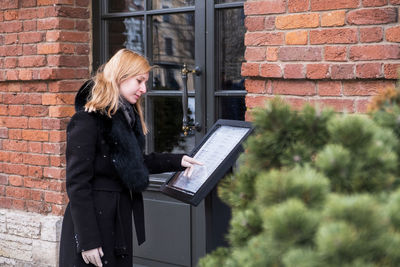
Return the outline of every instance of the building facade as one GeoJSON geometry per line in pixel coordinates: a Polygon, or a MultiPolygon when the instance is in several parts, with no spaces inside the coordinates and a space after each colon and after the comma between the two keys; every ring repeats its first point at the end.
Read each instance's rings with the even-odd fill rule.
{"type": "MultiPolygon", "coordinates": [[[[66,126],[74,111],[73,103],[76,91],[87,78],[119,48],[126,47],[146,56],[152,64],[158,66],[152,73],[148,92],[144,100],[146,117],[150,132],[146,141],[146,152],[183,151],[190,152],[217,119],[251,120],[251,109],[278,95],[297,109],[307,103],[323,107],[330,106],[338,111],[355,112],[366,112],[370,97],[389,87],[395,86],[400,64],[400,51],[399,0],[272,0],[250,1],[218,0],[213,1],[185,0],[0,0],[0,266],[57,266],[58,248],[63,213],[68,200],[65,190],[65,164],[66,126]],[[182,92],[185,85],[180,73],[184,63],[191,69],[198,67],[200,72],[188,75],[188,119],[193,127],[186,137],[182,132],[182,92]]],[[[221,240],[209,240],[210,235],[217,236],[226,229],[226,224],[208,228],[209,224],[215,225],[229,217],[210,209],[211,198],[195,208],[161,195],[158,190],[169,174],[152,176],[145,198],[149,240],[143,247],[135,247],[135,261],[138,266],[195,266],[198,258],[214,248],[221,240]],[[173,246],[169,240],[179,235],[173,246]]]]}

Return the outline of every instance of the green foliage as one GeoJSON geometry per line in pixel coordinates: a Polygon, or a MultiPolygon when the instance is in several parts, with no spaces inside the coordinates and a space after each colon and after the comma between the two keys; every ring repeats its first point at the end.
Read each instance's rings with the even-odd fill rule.
{"type": "Polygon", "coordinates": [[[394,105],[388,105],[368,115],[342,114],[335,114],[330,111],[319,111],[311,107],[306,107],[300,111],[294,111],[277,98],[270,102],[266,108],[257,110],[254,120],[256,130],[254,135],[250,137],[245,146],[246,152],[241,159],[238,172],[228,177],[220,184],[219,195],[232,209],[233,214],[227,239],[230,243],[230,247],[209,255],[202,260],[202,266],[215,266],[230,267],[243,266],[260,267],[271,266],[275,267],[360,266],[366,267],[391,266],[400,266],[400,254],[397,250],[400,246],[400,155],[400,109],[394,105]]]}

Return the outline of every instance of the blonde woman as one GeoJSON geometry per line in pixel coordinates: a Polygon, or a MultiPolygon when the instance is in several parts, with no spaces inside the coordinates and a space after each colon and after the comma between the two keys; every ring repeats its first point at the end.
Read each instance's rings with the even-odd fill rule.
{"type": "Polygon", "coordinates": [[[184,154],[154,153],[145,156],[143,152],[147,128],[143,118],[143,112],[140,104],[141,96],[145,93],[151,67],[146,59],[140,55],[127,49],[121,49],[104,65],[100,68],[93,79],[85,83],[78,92],[75,101],[76,112],[67,127],[66,170],[66,189],[70,201],[66,209],[63,222],[60,249],[60,267],[99,266],[132,266],[132,212],[134,218],[137,240],[139,245],[145,241],[144,218],[142,191],[146,189],[149,182],[148,174],[184,170],[189,177],[194,165],[199,163],[184,154]]]}

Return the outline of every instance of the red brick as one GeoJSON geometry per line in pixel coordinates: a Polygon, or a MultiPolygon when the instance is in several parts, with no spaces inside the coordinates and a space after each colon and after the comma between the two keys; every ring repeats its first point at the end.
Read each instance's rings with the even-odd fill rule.
{"type": "Polygon", "coordinates": [[[43,129],[56,130],[61,130],[66,129],[66,126],[69,121],[69,117],[68,119],[50,119],[46,118],[44,119],[43,120],[43,126],[42,124],[43,129]]]}
{"type": "Polygon", "coordinates": [[[37,190],[32,190],[31,193],[31,199],[37,201],[42,201],[44,197],[44,195],[43,191],[37,190]]]}
{"type": "Polygon", "coordinates": [[[18,62],[18,58],[5,58],[4,61],[4,68],[8,69],[13,68],[15,68],[16,67],[18,62]]]}
{"type": "Polygon", "coordinates": [[[25,164],[35,165],[44,166],[48,166],[50,161],[49,160],[49,156],[45,155],[29,154],[24,154],[23,160],[25,164]]]}
{"type": "Polygon", "coordinates": [[[32,9],[24,9],[24,8],[19,10],[19,14],[20,20],[27,20],[36,19],[37,17],[37,10],[36,8],[32,9]]]}
{"type": "Polygon", "coordinates": [[[327,29],[323,30],[314,30],[310,31],[310,43],[313,44],[347,44],[356,43],[358,42],[357,37],[357,29],[327,29]]]}
{"type": "Polygon", "coordinates": [[[350,24],[361,25],[384,24],[393,23],[397,22],[397,8],[377,8],[375,9],[362,9],[351,11],[347,14],[347,22],[350,24]]]}
{"type": "Polygon", "coordinates": [[[325,49],[324,54],[325,60],[330,61],[347,61],[347,47],[345,46],[326,46],[325,49]]]}
{"type": "Polygon", "coordinates": [[[59,94],[47,93],[49,94],[44,94],[41,96],[42,98],[41,104],[46,105],[57,105],[74,104],[74,102],[75,94],[59,94]]]}
{"type": "Polygon", "coordinates": [[[290,13],[302,12],[310,10],[309,9],[309,0],[288,0],[288,9],[290,13]]]}
{"type": "Polygon", "coordinates": [[[316,94],[316,90],[315,83],[310,81],[301,81],[279,80],[273,80],[272,83],[273,90],[273,94],[278,95],[292,95],[307,96],[314,95],[316,94]]]}
{"type": "Polygon", "coordinates": [[[2,0],[2,2],[0,6],[0,10],[11,9],[19,8],[18,7],[18,0],[2,0]]]}
{"type": "Polygon", "coordinates": [[[292,15],[280,16],[276,18],[275,25],[277,29],[286,29],[307,28],[314,28],[319,26],[319,14],[315,13],[310,13],[308,14],[298,14],[292,15]]]}
{"type": "Polygon", "coordinates": [[[24,117],[6,117],[2,119],[2,120],[4,124],[7,128],[27,128],[28,124],[28,119],[24,117]]]}
{"type": "Polygon", "coordinates": [[[89,19],[90,15],[89,10],[89,8],[74,7],[64,6],[60,6],[57,11],[57,17],[77,18],[82,19],[89,19]]]}
{"type": "Polygon", "coordinates": [[[400,79],[400,64],[395,64],[385,63],[384,68],[384,77],[387,79],[400,79]]]}
{"type": "Polygon", "coordinates": [[[248,61],[261,61],[265,60],[266,54],[266,49],[263,47],[247,47],[245,53],[245,60],[248,61]]]}
{"type": "Polygon", "coordinates": [[[328,10],[346,9],[351,8],[357,8],[359,5],[359,0],[311,0],[311,11],[328,10]]]}
{"type": "Polygon", "coordinates": [[[18,76],[20,80],[32,80],[33,76],[33,73],[31,69],[21,69],[19,72],[19,76],[18,76]]]}
{"type": "Polygon", "coordinates": [[[23,163],[23,153],[17,152],[8,152],[9,154],[9,162],[14,163],[23,163]]]}
{"type": "Polygon", "coordinates": [[[354,69],[355,65],[353,64],[342,64],[338,65],[332,65],[331,68],[331,78],[334,79],[353,79],[355,78],[354,69]]]}
{"type": "Polygon", "coordinates": [[[0,173],[0,184],[5,185],[9,184],[8,183],[8,178],[9,176],[5,174],[0,173]]]}
{"type": "Polygon", "coordinates": [[[397,27],[394,27],[386,29],[386,40],[390,42],[400,42],[400,26],[395,26],[397,27]]]}
{"type": "Polygon", "coordinates": [[[363,0],[362,3],[364,7],[374,7],[383,6],[388,4],[388,0],[363,0]]]}
{"type": "Polygon", "coordinates": [[[8,138],[8,129],[5,127],[0,127],[0,138],[8,138]]]}
{"type": "Polygon", "coordinates": [[[266,57],[267,61],[277,61],[278,59],[278,47],[267,47],[267,52],[266,57]]]}
{"type": "Polygon", "coordinates": [[[327,64],[308,64],[307,67],[307,72],[306,77],[309,79],[324,79],[329,77],[329,65],[327,64]]]}
{"type": "Polygon", "coordinates": [[[268,1],[246,2],[244,4],[244,11],[245,15],[260,15],[269,14],[284,13],[286,10],[286,1],[282,0],[268,0],[268,1]]]}
{"type": "Polygon", "coordinates": [[[355,61],[362,60],[369,60],[392,59],[399,59],[400,57],[400,49],[399,45],[370,45],[366,46],[354,46],[350,48],[350,59],[355,61]]]}
{"type": "Polygon", "coordinates": [[[19,58],[19,59],[18,63],[19,67],[38,67],[45,66],[46,64],[46,57],[44,56],[26,56],[19,58]]]}
{"type": "Polygon", "coordinates": [[[274,78],[278,78],[282,77],[282,71],[280,66],[276,64],[264,63],[265,64],[261,64],[261,66],[260,75],[263,77],[274,78]]]}
{"type": "Polygon", "coordinates": [[[39,6],[43,6],[50,5],[50,6],[58,4],[67,5],[73,5],[74,1],[75,0],[37,0],[37,5],[39,6]]]}
{"type": "Polygon", "coordinates": [[[265,30],[274,30],[275,28],[275,23],[276,17],[274,16],[269,16],[265,18],[265,22],[264,27],[265,30]]]}
{"type": "MultiPolygon", "coordinates": [[[[43,92],[47,91],[47,84],[42,82],[27,82],[22,84],[22,91],[25,92],[31,92],[29,93],[36,92],[43,92]]],[[[30,96],[32,95],[31,93],[30,96]]]]}
{"type": "Polygon", "coordinates": [[[43,174],[43,172],[42,167],[38,166],[29,166],[29,176],[32,177],[38,178],[42,178],[43,174]]]}
{"type": "Polygon", "coordinates": [[[11,186],[15,186],[18,187],[23,186],[23,177],[21,176],[14,175],[10,175],[8,179],[9,179],[9,183],[11,186]]]}
{"type": "Polygon", "coordinates": [[[21,32],[22,30],[22,25],[23,25],[21,21],[10,21],[8,22],[2,22],[2,27],[4,32],[8,33],[15,32],[21,32]]]}
{"type": "Polygon", "coordinates": [[[340,11],[335,11],[324,13],[322,14],[321,19],[321,26],[326,27],[338,26],[342,26],[345,24],[345,20],[346,12],[342,10],[340,11]]]}
{"type": "Polygon", "coordinates": [[[311,99],[310,103],[320,108],[332,108],[334,111],[339,112],[351,112],[351,113],[355,111],[354,107],[355,103],[354,99],[344,99],[340,98],[336,99],[329,98],[320,98],[322,99],[312,100],[311,99]]]}
{"type": "Polygon", "coordinates": [[[360,41],[364,43],[377,42],[379,42],[383,40],[383,32],[382,27],[373,27],[371,28],[361,28],[359,29],[360,33],[360,41]]]}
{"type": "Polygon", "coordinates": [[[21,4],[22,4],[22,7],[35,7],[36,5],[36,0],[23,0],[21,4]]]}
{"type": "Polygon", "coordinates": [[[5,162],[9,162],[10,160],[10,152],[0,151],[0,161],[5,162]]]}
{"type": "Polygon", "coordinates": [[[245,20],[245,27],[246,27],[248,31],[259,31],[264,30],[265,26],[265,17],[254,17],[250,16],[252,17],[246,17],[245,20]]]}
{"type": "Polygon", "coordinates": [[[21,105],[12,105],[8,106],[8,115],[11,116],[21,116],[23,111],[23,106],[21,105]]]}
{"type": "Polygon", "coordinates": [[[305,78],[304,67],[302,64],[286,64],[284,68],[284,78],[289,79],[301,79],[305,78]]]}
{"type": "Polygon", "coordinates": [[[357,78],[379,78],[383,76],[382,69],[383,63],[363,63],[361,64],[357,64],[356,67],[356,74],[357,78]]]}
{"type": "Polygon", "coordinates": [[[34,94],[30,94],[29,97],[29,102],[28,102],[29,104],[40,105],[41,103],[42,97],[41,99],[41,94],[39,93],[35,94],[34,92],[34,94]]]}
{"type": "Polygon", "coordinates": [[[65,168],[46,167],[45,167],[44,170],[44,177],[46,177],[56,179],[65,179],[66,175],[65,168]]]}
{"type": "Polygon", "coordinates": [[[26,55],[36,55],[37,53],[37,45],[35,44],[24,44],[23,47],[23,54],[26,55]]]}
{"type": "Polygon", "coordinates": [[[78,31],[84,31],[89,32],[90,30],[91,24],[89,24],[88,20],[76,20],[75,23],[76,24],[75,29],[78,31]]]}
{"type": "Polygon", "coordinates": [[[75,112],[75,111],[74,107],[70,106],[50,106],[49,109],[49,117],[71,117],[75,112]]]}
{"type": "Polygon", "coordinates": [[[64,205],[58,205],[55,204],[51,205],[51,214],[55,215],[56,216],[62,216],[64,215],[66,206],[64,205]]]}
{"type": "Polygon", "coordinates": [[[395,84],[391,81],[386,81],[378,80],[376,81],[350,81],[343,84],[343,93],[344,95],[353,96],[368,96],[375,95],[382,92],[384,90],[388,88],[394,88],[395,84]]]}
{"type": "Polygon", "coordinates": [[[26,200],[22,199],[12,199],[12,209],[21,210],[25,210],[25,208],[26,200]]]}
{"type": "Polygon", "coordinates": [[[37,141],[49,141],[49,134],[47,131],[33,130],[23,130],[22,133],[22,137],[24,140],[37,141]]]}
{"type": "Polygon", "coordinates": [[[400,5],[400,0],[390,0],[390,3],[394,5],[400,5]]]}
{"type": "Polygon", "coordinates": [[[76,32],[56,31],[48,31],[46,34],[46,41],[49,42],[56,42],[54,41],[61,42],[75,42],[73,43],[88,42],[89,40],[89,36],[87,32],[76,32]]]}
{"type": "Polygon", "coordinates": [[[3,94],[3,104],[24,104],[27,102],[28,96],[27,94],[26,94],[8,93],[7,94],[3,94]]]}
{"type": "Polygon", "coordinates": [[[15,10],[8,10],[4,12],[4,20],[18,20],[18,12],[15,10]]]}
{"type": "Polygon", "coordinates": [[[15,140],[19,140],[22,139],[22,130],[20,129],[9,129],[9,139],[15,140]]]}
{"type": "Polygon", "coordinates": [[[60,29],[69,30],[73,30],[75,26],[75,22],[74,20],[56,17],[57,18],[49,18],[41,19],[37,21],[37,29],[41,31],[43,30],[60,29]]]}
{"type": "Polygon", "coordinates": [[[43,34],[39,32],[24,32],[18,34],[19,40],[19,42],[23,44],[28,43],[37,43],[42,41],[43,39],[43,34]]]}
{"type": "Polygon", "coordinates": [[[42,118],[38,118],[33,117],[29,118],[28,123],[28,128],[31,129],[42,129],[42,118]]]}
{"type": "Polygon", "coordinates": [[[264,107],[267,100],[272,97],[264,96],[256,96],[246,95],[245,102],[246,102],[246,106],[249,110],[250,109],[257,107],[264,107]]]}
{"type": "Polygon", "coordinates": [[[43,143],[43,153],[48,154],[59,154],[65,151],[65,148],[63,144],[57,143],[43,143]]]}
{"type": "Polygon", "coordinates": [[[295,32],[290,32],[286,33],[285,39],[285,43],[289,45],[306,45],[308,41],[308,32],[306,31],[293,31],[295,32]]]}
{"type": "MultiPolygon", "coordinates": [[[[26,203],[26,210],[29,212],[33,212],[43,214],[47,214],[52,211],[52,205],[48,203],[43,202],[42,200],[40,201],[35,201],[27,200],[26,203]]],[[[63,214],[59,215],[62,216],[62,215],[63,214]]]]}
{"type": "Polygon", "coordinates": [[[342,85],[341,82],[337,81],[320,81],[317,83],[318,87],[318,95],[323,96],[340,96],[341,94],[342,85]]]}
{"type": "MultiPolygon", "coordinates": [[[[65,167],[66,165],[65,158],[64,154],[63,156],[52,155],[51,157],[50,155],[50,160],[51,164],[50,165],[54,167],[65,167]]],[[[65,141],[64,139],[63,141],[65,141]]]]}
{"type": "Polygon", "coordinates": [[[66,197],[64,193],[49,192],[45,192],[45,198],[44,198],[46,202],[60,204],[65,204],[66,202],[66,197]]]}
{"type": "Polygon", "coordinates": [[[4,140],[3,143],[3,149],[6,150],[14,151],[27,152],[28,145],[26,141],[8,140],[4,140]]]}
{"type": "Polygon", "coordinates": [[[357,99],[355,102],[356,106],[356,110],[354,110],[358,113],[367,113],[368,111],[368,107],[370,103],[370,99],[368,98],[364,99],[357,99]]]}
{"type": "Polygon", "coordinates": [[[42,143],[40,142],[29,142],[28,145],[28,152],[35,153],[42,153],[42,143]]]}
{"type": "Polygon", "coordinates": [[[48,107],[42,106],[30,105],[26,105],[24,108],[23,114],[26,116],[31,117],[40,117],[47,116],[48,114],[48,107]]]}
{"type": "Polygon", "coordinates": [[[284,33],[282,32],[267,33],[263,32],[264,33],[256,32],[245,33],[245,46],[269,45],[279,45],[284,44],[284,33]]]}
{"type": "Polygon", "coordinates": [[[278,58],[283,61],[318,61],[322,60],[322,54],[321,56],[322,49],[319,47],[281,47],[279,50],[278,54],[278,58]]]}
{"type": "Polygon", "coordinates": [[[10,45],[12,46],[7,46],[7,48],[5,52],[5,56],[21,56],[22,54],[22,45],[10,45]]]}
{"type": "MultiPolygon", "coordinates": [[[[49,141],[52,142],[62,142],[66,141],[66,135],[65,131],[50,131],[50,136],[49,141]]],[[[55,166],[54,164],[53,166],[55,166]]]]}
{"type": "Polygon", "coordinates": [[[242,63],[241,74],[243,76],[258,76],[259,74],[259,70],[260,64],[258,63],[242,63]]]}
{"type": "Polygon", "coordinates": [[[16,44],[18,43],[18,34],[14,33],[10,34],[5,34],[4,37],[4,43],[5,45],[16,44]]]}
{"type": "Polygon", "coordinates": [[[38,44],[37,48],[38,50],[38,54],[61,54],[59,53],[66,54],[70,54],[74,53],[74,48],[75,48],[73,44],[68,44],[54,43],[50,43],[48,44],[38,44]]]}
{"type": "Polygon", "coordinates": [[[35,20],[31,21],[24,21],[23,24],[23,31],[27,32],[30,31],[36,31],[37,29],[37,21],[35,20]]]}
{"type": "Polygon", "coordinates": [[[7,186],[6,189],[6,196],[7,196],[20,199],[30,199],[30,189],[23,188],[17,187],[7,186]]]}
{"type": "Polygon", "coordinates": [[[266,80],[256,80],[246,79],[245,82],[245,87],[248,93],[265,93],[266,80]]]}

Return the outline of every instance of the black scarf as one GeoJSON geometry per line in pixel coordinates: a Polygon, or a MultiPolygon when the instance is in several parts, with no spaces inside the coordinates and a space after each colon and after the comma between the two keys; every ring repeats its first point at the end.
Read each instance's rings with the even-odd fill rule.
{"type": "Polygon", "coordinates": [[[133,106],[124,99],[122,99],[120,103],[121,105],[117,112],[112,116],[111,123],[111,128],[109,135],[112,160],[115,167],[120,178],[129,189],[135,192],[141,192],[146,189],[149,183],[149,173],[144,163],[143,155],[145,143],[145,140],[141,125],[140,118],[133,106]]]}

